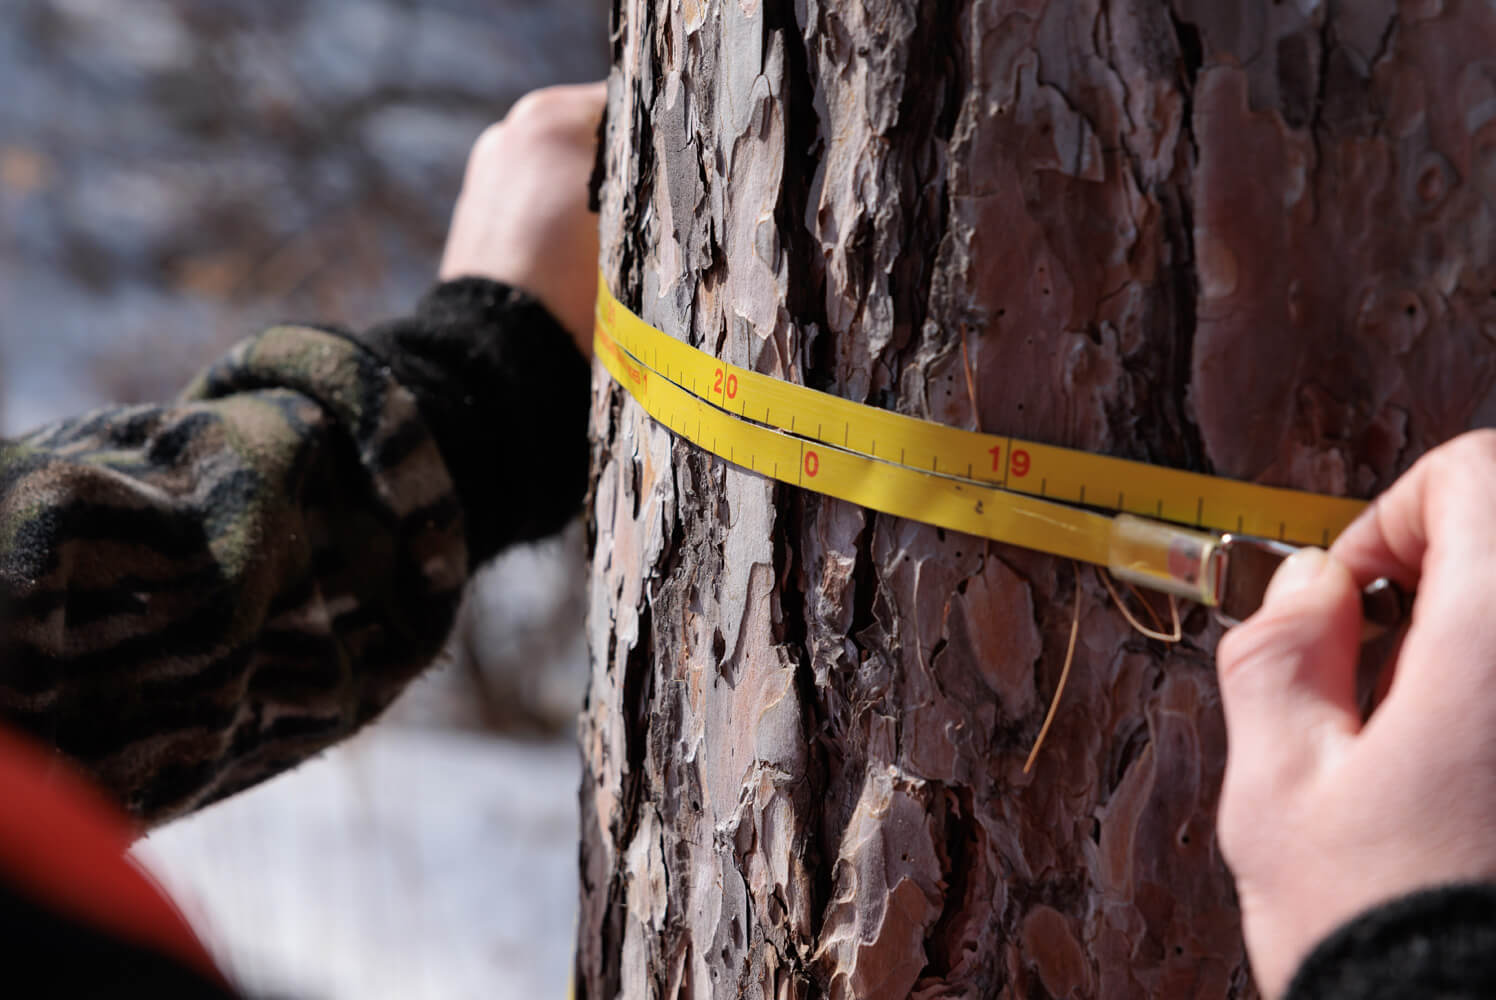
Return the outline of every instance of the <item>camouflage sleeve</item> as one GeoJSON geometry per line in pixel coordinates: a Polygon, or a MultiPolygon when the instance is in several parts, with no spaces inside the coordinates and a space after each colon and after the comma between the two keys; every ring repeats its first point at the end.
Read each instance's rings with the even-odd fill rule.
{"type": "Polygon", "coordinates": [[[0,444],[0,715],[80,763],[133,814],[157,823],[234,792],[304,760],[372,719],[440,651],[471,563],[512,541],[558,528],[577,507],[585,474],[585,364],[559,328],[518,328],[538,309],[499,286],[471,283],[438,289],[414,319],[380,329],[363,341],[322,329],[280,326],[247,341],[202,376],[176,405],[117,408],[66,421],[0,444]],[[506,485],[493,460],[496,434],[548,384],[558,411],[556,437],[542,445],[566,456],[564,476],[506,485]],[[442,354],[465,342],[459,371],[442,354]],[[538,358],[552,369],[521,370],[538,358]]]}

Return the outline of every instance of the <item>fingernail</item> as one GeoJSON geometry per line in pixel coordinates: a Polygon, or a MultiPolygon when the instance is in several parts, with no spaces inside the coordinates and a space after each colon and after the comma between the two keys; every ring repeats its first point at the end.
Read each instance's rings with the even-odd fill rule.
{"type": "Polygon", "coordinates": [[[1279,566],[1271,580],[1264,596],[1264,602],[1283,599],[1308,587],[1319,577],[1328,561],[1328,554],[1320,548],[1303,548],[1292,554],[1279,566]]]}

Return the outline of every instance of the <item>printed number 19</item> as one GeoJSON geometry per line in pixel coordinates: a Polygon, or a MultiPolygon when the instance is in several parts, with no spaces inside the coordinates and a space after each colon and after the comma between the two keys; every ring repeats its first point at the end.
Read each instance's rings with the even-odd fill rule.
{"type": "MultiPolygon", "coordinates": [[[[1010,468],[1012,475],[1018,478],[1024,478],[1029,474],[1031,466],[1031,458],[1028,452],[1022,449],[1015,449],[1011,455],[1010,468]]],[[[993,457],[993,472],[1002,472],[1002,446],[998,445],[988,450],[993,457]]]]}

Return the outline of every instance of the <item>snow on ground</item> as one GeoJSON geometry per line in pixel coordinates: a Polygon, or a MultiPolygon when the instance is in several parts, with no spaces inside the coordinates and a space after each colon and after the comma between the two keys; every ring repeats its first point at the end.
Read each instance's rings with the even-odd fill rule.
{"type": "Polygon", "coordinates": [[[478,735],[377,726],[321,759],[152,834],[133,853],[167,886],[236,983],[255,994],[330,1000],[448,1000],[565,997],[573,948],[579,763],[570,744],[521,744],[478,735]]]}

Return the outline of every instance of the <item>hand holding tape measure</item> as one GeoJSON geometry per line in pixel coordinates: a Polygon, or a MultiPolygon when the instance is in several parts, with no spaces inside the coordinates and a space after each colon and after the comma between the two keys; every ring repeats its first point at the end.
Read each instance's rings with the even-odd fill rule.
{"type": "MultiPolygon", "coordinates": [[[[594,351],[614,378],[660,423],[713,454],[750,471],[886,513],[1105,567],[1122,580],[1209,606],[1231,624],[1255,611],[1278,564],[1301,545],[1328,545],[1366,506],[1360,501],[1268,487],[947,426],[857,403],[732,365],[677,340],[646,323],[617,300],[599,276],[594,351]]],[[[1398,586],[1381,579],[1367,588],[1363,602],[1368,622],[1381,629],[1399,622],[1408,604],[1398,586]]]]}

